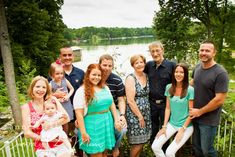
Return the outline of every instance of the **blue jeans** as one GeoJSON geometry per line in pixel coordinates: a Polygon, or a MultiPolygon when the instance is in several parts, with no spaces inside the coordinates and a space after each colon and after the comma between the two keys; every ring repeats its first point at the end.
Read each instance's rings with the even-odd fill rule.
{"type": "Polygon", "coordinates": [[[116,138],[115,148],[113,149],[115,149],[119,148],[123,137],[126,133],[127,129],[125,128],[123,128],[120,132],[115,129],[115,140],[116,138]]]}
{"type": "Polygon", "coordinates": [[[193,124],[194,128],[193,137],[192,135],[193,144],[195,155],[197,157],[216,157],[217,155],[216,151],[213,146],[214,141],[216,134],[217,126],[211,126],[202,124],[194,123],[193,124]]]}

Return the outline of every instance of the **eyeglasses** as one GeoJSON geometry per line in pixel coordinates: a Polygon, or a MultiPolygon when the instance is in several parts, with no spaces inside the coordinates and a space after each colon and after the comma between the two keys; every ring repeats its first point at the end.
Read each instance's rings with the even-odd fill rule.
{"type": "Polygon", "coordinates": [[[154,49],[156,50],[152,50],[149,52],[154,53],[154,52],[159,53],[163,51],[160,49],[154,49]]]}
{"type": "Polygon", "coordinates": [[[63,57],[68,57],[66,56],[70,57],[73,55],[71,54],[62,54],[63,57]]]}

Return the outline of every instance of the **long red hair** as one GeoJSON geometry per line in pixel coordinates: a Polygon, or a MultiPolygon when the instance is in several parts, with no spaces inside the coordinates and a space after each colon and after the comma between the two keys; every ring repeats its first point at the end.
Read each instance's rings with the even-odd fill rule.
{"type": "Polygon", "coordinates": [[[84,77],[83,83],[84,83],[85,99],[87,105],[93,100],[95,96],[94,97],[95,93],[94,86],[90,81],[89,79],[91,71],[94,69],[97,69],[101,71],[101,79],[99,83],[96,85],[100,88],[103,88],[105,85],[105,79],[104,74],[99,64],[90,64],[88,67],[84,77]]]}

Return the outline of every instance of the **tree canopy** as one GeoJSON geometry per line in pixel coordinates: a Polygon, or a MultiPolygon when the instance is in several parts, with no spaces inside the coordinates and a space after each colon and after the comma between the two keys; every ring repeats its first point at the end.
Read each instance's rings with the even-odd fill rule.
{"type": "Polygon", "coordinates": [[[160,7],[160,11],[156,12],[154,20],[154,29],[157,35],[157,37],[165,43],[165,47],[167,51],[167,57],[171,58],[175,57],[179,60],[185,60],[188,53],[196,52],[198,48],[198,44],[203,40],[208,39],[214,40],[217,46],[218,52],[217,58],[218,62],[223,62],[225,55],[227,60],[229,56],[230,58],[231,49],[234,49],[234,45],[235,33],[234,29],[235,8],[234,4],[227,0],[189,0],[158,0],[160,7]]]}
{"type": "MultiPolygon", "coordinates": [[[[36,68],[37,70],[36,74],[46,75],[50,64],[54,59],[56,57],[56,53],[62,45],[64,41],[63,32],[65,25],[63,24],[62,17],[59,12],[60,9],[63,4],[63,0],[52,1],[44,0],[6,0],[5,3],[6,13],[11,44],[13,57],[14,61],[15,67],[19,67],[26,61],[31,60],[31,69],[36,68]]],[[[20,72],[18,68],[17,68],[15,73],[19,74],[20,72]]]]}

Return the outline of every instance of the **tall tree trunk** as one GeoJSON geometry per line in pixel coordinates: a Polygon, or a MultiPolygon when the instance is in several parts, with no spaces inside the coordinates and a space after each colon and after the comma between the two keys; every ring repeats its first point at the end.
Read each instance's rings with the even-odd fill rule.
{"type": "Polygon", "coordinates": [[[16,126],[16,128],[20,128],[21,124],[21,112],[18,98],[17,93],[15,79],[14,66],[13,61],[10,44],[8,31],[6,18],[5,13],[4,3],[3,0],[0,0],[0,43],[1,51],[3,62],[4,68],[5,80],[6,84],[11,107],[12,111],[16,126]]]}

